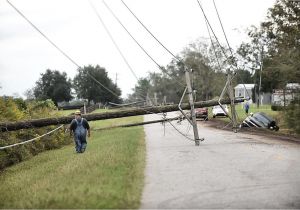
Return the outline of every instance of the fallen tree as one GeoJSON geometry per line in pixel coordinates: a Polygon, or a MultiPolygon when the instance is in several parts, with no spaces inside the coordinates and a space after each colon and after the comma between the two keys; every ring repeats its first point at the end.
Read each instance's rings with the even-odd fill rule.
{"type": "MultiPolygon", "coordinates": [[[[119,118],[133,116],[142,115],[155,113],[159,113],[177,111],[179,110],[178,105],[168,105],[166,106],[158,106],[147,108],[140,108],[130,109],[112,112],[98,113],[94,113],[83,115],[81,115],[89,121],[103,120],[108,119],[119,118]]],[[[74,117],[72,116],[68,116],[64,117],[50,118],[34,119],[25,121],[11,122],[0,122],[0,128],[1,132],[12,131],[23,129],[27,129],[35,127],[42,127],[51,125],[66,124],[70,123],[74,117]]],[[[195,102],[194,106],[195,108],[208,107],[218,105],[218,100],[210,100],[206,101],[195,102]]],[[[190,109],[190,105],[187,103],[181,104],[181,108],[185,110],[190,109]]],[[[223,104],[230,104],[230,99],[224,99],[220,101],[223,104]]],[[[244,101],[244,99],[235,99],[235,103],[239,103],[244,101]]]]}

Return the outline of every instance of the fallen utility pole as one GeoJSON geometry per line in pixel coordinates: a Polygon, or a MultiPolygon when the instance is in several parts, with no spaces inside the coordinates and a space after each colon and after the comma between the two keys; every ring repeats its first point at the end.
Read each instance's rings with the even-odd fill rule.
{"type": "Polygon", "coordinates": [[[100,128],[92,129],[96,131],[103,130],[111,129],[116,128],[131,127],[144,125],[158,123],[169,122],[175,120],[179,120],[182,118],[180,117],[176,117],[172,118],[168,118],[159,120],[147,121],[143,122],[135,123],[126,124],[113,126],[100,128]]]}
{"type": "MultiPolygon", "coordinates": [[[[133,116],[150,114],[155,113],[159,113],[177,111],[179,110],[177,103],[176,105],[158,106],[146,108],[138,108],[118,111],[112,112],[98,113],[94,113],[83,115],[82,116],[89,121],[103,120],[108,119],[119,118],[133,116]]],[[[13,131],[23,129],[28,129],[36,127],[42,127],[51,125],[66,124],[70,123],[74,117],[72,116],[65,116],[67,117],[48,118],[36,119],[24,121],[10,122],[0,122],[0,132],[13,131]]],[[[194,108],[208,107],[217,105],[220,103],[216,100],[211,100],[207,101],[194,102],[194,108]]],[[[187,103],[181,104],[181,108],[185,110],[190,109],[190,105],[187,103]]],[[[229,104],[232,102],[228,99],[224,99],[220,101],[223,104],[229,104]]],[[[234,103],[239,103],[244,101],[244,99],[236,99],[234,103]]]]}

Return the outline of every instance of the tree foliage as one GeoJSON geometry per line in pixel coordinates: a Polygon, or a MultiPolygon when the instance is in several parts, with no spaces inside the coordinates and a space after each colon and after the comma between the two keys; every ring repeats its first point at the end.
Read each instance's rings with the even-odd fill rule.
{"type": "Polygon", "coordinates": [[[34,96],[39,100],[43,100],[50,99],[57,105],[58,102],[67,101],[72,100],[71,89],[72,84],[70,79],[67,78],[67,74],[65,72],[61,73],[59,71],[55,70],[53,71],[49,69],[47,69],[45,73],[41,74],[41,78],[37,81],[33,91],[34,92],[34,96]]]}
{"type": "MultiPolygon", "coordinates": [[[[139,95],[147,96],[147,94],[153,98],[154,94],[156,93],[159,103],[161,103],[165,95],[168,102],[178,103],[183,93],[184,88],[186,84],[185,77],[185,68],[192,70],[191,78],[193,87],[196,92],[196,96],[197,100],[208,100],[219,96],[225,84],[226,78],[226,71],[231,67],[226,57],[222,54],[223,49],[229,56],[229,50],[222,46],[221,50],[213,40],[213,44],[207,42],[207,40],[199,39],[187,46],[180,54],[177,59],[173,59],[160,73],[149,73],[147,77],[141,79],[133,90],[135,92],[128,98],[136,101],[139,95]]],[[[236,82],[245,81],[251,81],[251,75],[248,71],[238,70],[240,75],[237,79],[236,82]]]]}
{"type": "Polygon", "coordinates": [[[78,72],[73,81],[73,86],[76,91],[78,98],[87,99],[89,104],[92,100],[95,103],[102,102],[100,103],[113,102],[119,103],[121,100],[119,96],[121,95],[121,91],[112,81],[108,76],[106,70],[98,65],[94,66],[90,65],[84,67],[77,70],[78,72]],[[99,81],[100,83],[113,92],[112,93],[106,89],[97,82],[95,80],[99,81]],[[112,94],[115,93],[116,95],[112,94]]]}
{"type": "Polygon", "coordinates": [[[250,42],[242,44],[238,50],[239,55],[243,58],[243,64],[253,71],[254,77],[257,83],[259,74],[261,59],[261,55],[263,52],[262,91],[271,91],[277,88],[284,88],[287,83],[291,83],[300,82],[300,34],[300,5],[297,1],[277,0],[273,7],[269,9],[267,19],[266,21],[262,22],[260,28],[253,27],[249,30],[248,34],[251,40],[250,42]]]}
{"type": "MultiPolygon", "coordinates": [[[[34,119],[48,117],[58,116],[55,104],[51,100],[41,101],[25,101],[20,98],[4,97],[0,97],[0,121],[6,122],[10,121],[14,121],[23,120],[34,118],[34,119]]],[[[44,136],[41,140],[32,142],[27,144],[5,149],[0,151],[0,170],[10,165],[20,162],[29,158],[45,150],[51,150],[49,149],[59,148],[63,145],[71,143],[71,138],[68,137],[62,129],[48,136],[44,136]]],[[[9,145],[28,140],[53,130],[57,126],[48,126],[43,128],[31,129],[16,131],[8,132],[4,132],[0,133],[0,146],[4,146],[9,145]]]]}

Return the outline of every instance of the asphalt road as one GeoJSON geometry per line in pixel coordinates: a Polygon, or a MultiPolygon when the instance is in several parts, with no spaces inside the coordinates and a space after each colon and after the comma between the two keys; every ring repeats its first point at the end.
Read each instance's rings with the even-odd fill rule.
{"type": "MultiPolygon", "coordinates": [[[[193,142],[186,139],[175,130],[170,124],[166,124],[165,133],[162,124],[145,125],[147,155],[145,185],[141,208],[154,209],[165,209],[186,208],[190,209],[209,208],[285,208],[300,208],[300,144],[259,136],[220,130],[206,126],[202,121],[198,124],[200,136],[206,138],[197,148],[193,142]]],[[[184,133],[188,132],[186,120],[180,125],[174,121],[174,125],[184,133]]],[[[149,115],[145,117],[145,121],[160,118],[156,115],[149,115]]],[[[188,136],[192,137],[192,127],[188,136]]],[[[168,117],[174,116],[168,113],[168,117]]]]}

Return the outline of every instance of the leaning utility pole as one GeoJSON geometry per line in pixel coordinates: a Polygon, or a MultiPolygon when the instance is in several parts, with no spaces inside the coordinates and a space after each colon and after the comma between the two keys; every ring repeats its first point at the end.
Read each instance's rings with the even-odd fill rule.
{"type": "Polygon", "coordinates": [[[235,97],[234,90],[232,85],[232,81],[234,77],[234,73],[233,75],[228,69],[227,74],[227,80],[225,85],[219,98],[219,105],[220,107],[224,112],[229,117],[231,121],[229,124],[232,123],[232,128],[234,132],[237,132],[238,128],[237,123],[237,116],[235,106],[235,97]],[[226,93],[228,93],[230,101],[231,113],[231,118],[228,113],[223,106],[223,104],[221,101],[223,98],[226,92],[227,90],[228,92],[226,93]]]}
{"type": "Polygon", "coordinates": [[[195,109],[194,102],[193,91],[191,83],[190,74],[191,70],[190,72],[188,69],[185,69],[185,73],[186,83],[187,85],[184,91],[180,101],[178,105],[178,107],[180,111],[186,118],[193,128],[195,145],[198,146],[200,145],[200,141],[202,141],[205,139],[203,138],[199,139],[198,129],[196,119],[195,109]],[[184,113],[184,112],[181,105],[182,103],[182,101],[186,93],[186,91],[188,91],[189,101],[191,116],[192,119],[184,113]]]}

